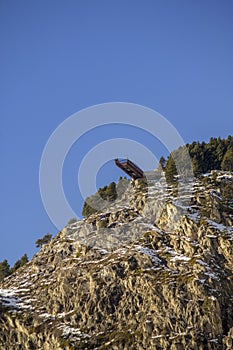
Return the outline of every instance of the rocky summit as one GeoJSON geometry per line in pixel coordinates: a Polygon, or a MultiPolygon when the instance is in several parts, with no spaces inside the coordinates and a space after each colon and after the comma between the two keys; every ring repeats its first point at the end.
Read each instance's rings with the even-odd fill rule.
{"type": "Polygon", "coordinates": [[[108,205],[103,209],[79,221],[72,220],[52,241],[44,245],[31,261],[10,276],[4,279],[0,286],[0,350],[28,350],[109,349],[202,350],[233,349],[233,199],[228,194],[228,188],[232,188],[233,176],[230,172],[216,171],[178,185],[167,185],[163,176],[131,182],[121,197],[108,205]]]}

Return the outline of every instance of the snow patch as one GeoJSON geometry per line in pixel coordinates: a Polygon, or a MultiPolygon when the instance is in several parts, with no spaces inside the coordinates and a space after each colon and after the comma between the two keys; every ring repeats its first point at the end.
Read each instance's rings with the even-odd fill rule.
{"type": "Polygon", "coordinates": [[[146,248],[139,245],[140,246],[136,246],[136,250],[146,255],[150,258],[152,262],[156,264],[156,265],[161,264],[161,259],[156,255],[155,251],[149,248],[146,248]]]}
{"type": "Polygon", "coordinates": [[[174,262],[177,261],[183,261],[187,262],[190,261],[190,258],[186,256],[182,255],[178,255],[177,253],[177,255],[170,259],[170,261],[174,262]]]}

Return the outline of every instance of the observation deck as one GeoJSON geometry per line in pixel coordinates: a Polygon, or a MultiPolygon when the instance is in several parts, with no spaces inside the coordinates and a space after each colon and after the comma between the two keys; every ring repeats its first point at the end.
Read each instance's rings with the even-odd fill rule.
{"type": "Polygon", "coordinates": [[[143,172],[137,165],[128,159],[119,159],[117,158],[114,160],[116,165],[121,169],[134,180],[145,177],[143,172]]]}

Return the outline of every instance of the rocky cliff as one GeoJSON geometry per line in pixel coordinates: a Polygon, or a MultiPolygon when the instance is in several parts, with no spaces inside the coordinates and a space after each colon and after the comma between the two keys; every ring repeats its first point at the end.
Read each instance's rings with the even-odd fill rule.
{"type": "Polygon", "coordinates": [[[197,180],[182,185],[178,188],[167,186],[163,177],[150,180],[147,184],[142,181],[137,181],[127,189],[123,196],[101,212],[96,213],[83,220],[68,225],[49,243],[43,246],[28,264],[3,281],[0,287],[0,350],[24,349],[31,350],[100,349],[147,349],[202,350],[233,349],[233,226],[233,203],[229,197],[227,201],[223,198],[223,190],[233,183],[232,173],[215,172],[204,176],[197,180]]]}

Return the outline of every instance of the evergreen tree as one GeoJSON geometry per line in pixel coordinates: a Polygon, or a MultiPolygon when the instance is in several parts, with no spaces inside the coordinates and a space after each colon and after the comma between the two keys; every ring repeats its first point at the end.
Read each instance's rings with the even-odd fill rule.
{"type": "Polygon", "coordinates": [[[166,180],[168,183],[173,183],[177,180],[175,180],[175,175],[177,175],[177,171],[175,163],[171,153],[168,159],[165,170],[165,174],[166,180]]]}
{"type": "Polygon", "coordinates": [[[233,171],[233,145],[230,145],[227,150],[223,158],[221,165],[222,170],[227,171],[233,171]]]}
{"type": "Polygon", "coordinates": [[[97,210],[93,204],[93,208],[89,203],[90,199],[90,197],[87,197],[87,198],[84,203],[84,205],[82,211],[82,215],[83,217],[87,217],[91,215],[97,211],[97,210]]]}
{"type": "Polygon", "coordinates": [[[198,160],[198,156],[196,155],[195,154],[192,160],[193,172],[195,176],[197,176],[201,174],[202,172],[201,162],[198,160]]]}
{"type": "Polygon", "coordinates": [[[5,259],[4,261],[0,262],[0,281],[3,280],[3,279],[11,274],[10,267],[10,265],[9,265],[7,260],[5,259]]]}
{"type": "Polygon", "coordinates": [[[37,248],[41,248],[42,246],[42,245],[46,244],[51,241],[52,237],[52,234],[45,234],[43,238],[39,239],[35,242],[37,248]]]}
{"type": "Polygon", "coordinates": [[[233,136],[229,135],[228,135],[227,139],[226,142],[227,140],[227,145],[230,146],[232,146],[233,144],[233,136]]]}
{"type": "Polygon", "coordinates": [[[115,182],[111,182],[107,188],[106,192],[107,196],[107,200],[112,201],[116,199],[117,197],[116,184],[115,182]]]}
{"type": "Polygon", "coordinates": [[[161,170],[165,170],[166,165],[166,161],[164,157],[162,156],[159,161],[159,165],[161,169],[161,170]]]}
{"type": "Polygon", "coordinates": [[[98,193],[102,198],[103,199],[108,201],[112,201],[116,199],[117,197],[116,184],[115,182],[111,182],[108,186],[104,186],[104,187],[99,189],[98,192],[98,193]]]}
{"type": "Polygon", "coordinates": [[[71,218],[68,222],[68,223],[66,224],[71,225],[77,222],[77,219],[75,218],[71,218]]]}
{"type": "MultiPolygon", "coordinates": [[[[229,148],[233,147],[233,139],[231,135],[226,139],[221,139],[220,137],[216,138],[211,138],[208,143],[202,142],[203,143],[197,142],[193,142],[192,144],[188,144],[187,147],[192,161],[193,169],[195,175],[200,175],[200,174],[209,172],[213,170],[219,170],[223,169],[224,170],[229,169],[229,160],[232,157],[229,155],[230,151],[228,151],[228,155],[226,157],[228,160],[223,159],[226,153],[229,148]]],[[[174,158],[177,163],[176,159],[174,158]]]]}
{"type": "Polygon", "coordinates": [[[16,262],[11,270],[11,273],[13,273],[18,269],[23,266],[29,261],[28,258],[27,254],[25,254],[17,261],[16,262]]]}
{"type": "Polygon", "coordinates": [[[221,163],[223,160],[223,158],[226,152],[227,148],[225,142],[222,142],[221,139],[218,139],[218,143],[216,151],[217,163],[217,169],[221,169],[221,163]]]}

